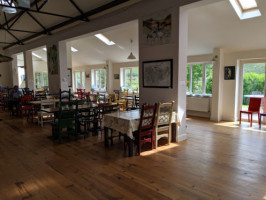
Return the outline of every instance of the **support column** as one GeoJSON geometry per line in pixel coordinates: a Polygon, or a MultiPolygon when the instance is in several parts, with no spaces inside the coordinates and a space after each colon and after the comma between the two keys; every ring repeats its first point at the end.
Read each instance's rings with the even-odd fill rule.
{"type": "Polygon", "coordinates": [[[107,79],[107,92],[109,93],[113,93],[113,80],[114,82],[113,75],[113,66],[111,61],[106,61],[106,65],[107,79]]]}
{"type": "MultiPolygon", "coordinates": [[[[68,69],[72,69],[72,56],[70,43],[65,41],[61,41],[63,42],[59,42],[59,56],[60,80],[60,86],[62,90],[68,90],[69,88],[68,80],[69,78],[68,73],[68,69]]],[[[72,83],[72,80],[71,81],[72,83]]]]}
{"type": "Polygon", "coordinates": [[[213,71],[213,84],[212,95],[211,120],[216,121],[221,121],[222,117],[222,83],[224,72],[223,73],[224,61],[224,53],[222,49],[220,49],[216,48],[215,50],[214,48],[214,56],[218,55],[218,58],[215,62],[214,60],[213,71]]]}
{"type": "Polygon", "coordinates": [[[17,55],[12,55],[13,60],[12,61],[12,85],[11,85],[12,87],[16,85],[18,85],[18,73],[17,66],[18,64],[17,59],[17,55]]]}
{"type": "Polygon", "coordinates": [[[34,87],[34,77],[33,70],[32,55],[32,51],[25,51],[27,52],[23,52],[24,58],[25,67],[24,65],[26,80],[26,87],[27,87],[31,90],[32,90],[36,89],[34,87]]]}

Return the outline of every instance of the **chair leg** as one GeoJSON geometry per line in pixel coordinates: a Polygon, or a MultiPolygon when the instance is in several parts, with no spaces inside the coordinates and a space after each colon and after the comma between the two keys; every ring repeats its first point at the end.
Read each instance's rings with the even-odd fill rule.
{"type": "Polygon", "coordinates": [[[262,118],[261,120],[262,116],[261,114],[259,117],[259,128],[261,128],[262,118]]]}
{"type": "Polygon", "coordinates": [[[240,111],[240,120],[239,124],[241,124],[241,117],[242,113],[240,111]]]}
{"type": "Polygon", "coordinates": [[[252,126],[252,117],[253,117],[251,113],[250,125],[251,128],[252,126]]]}

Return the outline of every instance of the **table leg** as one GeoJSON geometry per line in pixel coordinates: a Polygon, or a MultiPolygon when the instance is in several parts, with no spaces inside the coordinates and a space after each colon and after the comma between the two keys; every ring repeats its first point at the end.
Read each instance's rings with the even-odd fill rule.
{"type": "Polygon", "coordinates": [[[104,127],[104,139],[105,147],[108,147],[109,146],[108,135],[108,128],[106,127],[104,127]]]}
{"type": "Polygon", "coordinates": [[[129,141],[128,146],[129,144],[129,152],[128,153],[129,157],[132,157],[133,155],[133,141],[130,137],[128,140],[129,141]]]}

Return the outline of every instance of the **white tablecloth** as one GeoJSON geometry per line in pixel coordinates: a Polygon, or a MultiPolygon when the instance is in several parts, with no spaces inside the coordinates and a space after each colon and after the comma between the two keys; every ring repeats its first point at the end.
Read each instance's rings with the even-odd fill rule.
{"type": "MultiPolygon", "coordinates": [[[[105,114],[103,118],[103,125],[108,128],[110,128],[117,131],[122,133],[125,134],[132,139],[133,139],[133,132],[137,130],[138,130],[139,126],[140,114],[140,110],[130,110],[132,111],[117,112],[109,114],[105,114]]],[[[177,123],[178,126],[180,126],[180,121],[178,116],[176,112],[173,112],[172,117],[172,123],[177,123]]]]}

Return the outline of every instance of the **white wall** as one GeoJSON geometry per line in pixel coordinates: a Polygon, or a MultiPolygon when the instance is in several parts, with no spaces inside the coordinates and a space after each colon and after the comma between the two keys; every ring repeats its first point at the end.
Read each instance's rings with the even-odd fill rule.
{"type": "MultiPolygon", "coordinates": [[[[237,108],[235,102],[238,102],[238,90],[237,86],[238,86],[239,77],[237,75],[235,80],[224,80],[222,81],[223,87],[223,98],[222,103],[223,101],[223,106],[222,119],[225,120],[233,121],[237,120],[237,114],[238,116],[237,108]]],[[[246,51],[241,52],[225,53],[224,64],[224,66],[236,66],[236,72],[239,72],[239,67],[240,69],[239,63],[241,63],[237,61],[248,59],[265,59],[266,57],[266,49],[262,50],[246,51]]]]}
{"type": "MultiPolygon", "coordinates": [[[[12,87],[12,67],[11,62],[3,62],[5,63],[0,63],[0,85],[2,85],[12,87]]],[[[5,53],[1,48],[0,50],[0,54],[5,55],[6,55],[6,51],[5,53]]]]}

